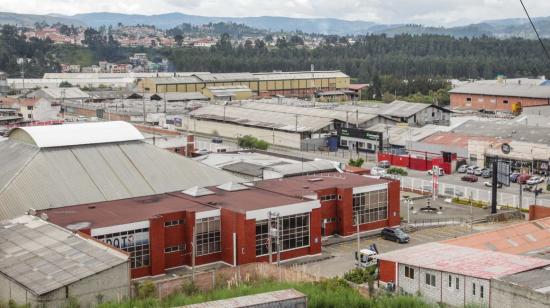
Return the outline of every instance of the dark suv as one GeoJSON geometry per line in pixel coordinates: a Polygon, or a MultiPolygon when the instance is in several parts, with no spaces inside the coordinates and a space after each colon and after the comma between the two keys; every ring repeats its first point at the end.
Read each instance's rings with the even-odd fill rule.
{"type": "Polygon", "coordinates": [[[409,237],[405,232],[398,228],[384,228],[381,232],[381,237],[386,240],[391,240],[400,243],[408,243],[409,241],[409,237]]]}

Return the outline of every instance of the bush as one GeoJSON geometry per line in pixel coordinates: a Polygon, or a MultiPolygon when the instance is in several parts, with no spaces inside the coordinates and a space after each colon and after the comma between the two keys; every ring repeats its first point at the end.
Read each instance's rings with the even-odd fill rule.
{"type": "Polygon", "coordinates": [[[242,137],[238,138],[238,143],[239,147],[243,148],[254,149],[267,150],[270,144],[263,140],[259,140],[259,139],[250,135],[247,135],[242,137]]]}
{"type": "Polygon", "coordinates": [[[357,284],[361,284],[369,282],[371,280],[375,280],[375,272],[376,268],[377,267],[373,266],[372,267],[364,268],[356,268],[352,270],[345,273],[344,275],[344,279],[352,282],[357,284]]]}
{"type": "Polygon", "coordinates": [[[154,283],[151,281],[147,280],[142,282],[138,285],[138,298],[142,299],[153,298],[156,296],[156,287],[154,283]]]}
{"type": "Polygon", "coordinates": [[[364,163],[364,159],[363,158],[359,158],[355,159],[350,158],[348,165],[356,167],[362,167],[363,163],[364,163]]]}
{"type": "Polygon", "coordinates": [[[193,281],[188,281],[190,282],[184,281],[183,280],[181,287],[181,292],[186,295],[189,296],[195,295],[199,293],[200,291],[200,290],[193,281]]]}
{"type": "Polygon", "coordinates": [[[409,173],[405,170],[401,168],[393,167],[391,167],[387,169],[387,174],[393,174],[403,176],[407,176],[408,174],[409,173]]]}

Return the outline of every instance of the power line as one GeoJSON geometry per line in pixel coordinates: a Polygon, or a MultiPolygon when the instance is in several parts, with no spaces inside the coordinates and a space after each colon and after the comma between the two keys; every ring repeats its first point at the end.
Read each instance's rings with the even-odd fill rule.
{"type": "Polygon", "coordinates": [[[546,48],[535,26],[524,4],[522,0],[519,0],[523,8],[532,27],[544,51],[549,62],[550,64],[550,54],[546,48]]]}

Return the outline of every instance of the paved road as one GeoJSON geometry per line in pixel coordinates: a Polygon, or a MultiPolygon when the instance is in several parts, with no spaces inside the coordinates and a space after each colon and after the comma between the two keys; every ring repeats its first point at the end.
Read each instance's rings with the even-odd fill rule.
{"type": "MultiPolygon", "coordinates": [[[[357,249],[357,241],[351,241],[345,243],[322,247],[322,254],[329,258],[322,261],[314,262],[303,265],[303,269],[310,274],[328,277],[342,276],[346,272],[354,268],[355,264],[354,254],[357,249]]],[[[375,243],[380,253],[382,253],[404,248],[429,242],[437,241],[454,238],[460,236],[465,235],[470,233],[470,226],[458,225],[456,226],[448,226],[437,228],[424,229],[409,234],[411,239],[409,244],[401,244],[381,239],[379,236],[366,239],[361,239],[360,248],[367,248],[370,244],[375,243]]]]}

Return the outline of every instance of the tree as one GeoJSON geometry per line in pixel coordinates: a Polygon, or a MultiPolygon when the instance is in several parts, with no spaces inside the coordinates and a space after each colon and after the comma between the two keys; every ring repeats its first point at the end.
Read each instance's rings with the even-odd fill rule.
{"type": "Polygon", "coordinates": [[[292,35],[290,39],[290,44],[294,46],[300,45],[304,45],[304,41],[302,37],[296,35],[292,35]]]}
{"type": "Polygon", "coordinates": [[[278,37],[276,43],[277,48],[281,49],[288,48],[289,46],[289,44],[287,42],[285,37],[278,37]]]}
{"type": "Polygon", "coordinates": [[[62,81],[59,85],[60,88],[68,88],[73,87],[73,85],[67,81],[62,81]]]}
{"type": "Polygon", "coordinates": [[[183,39],[184,39],[182,35],[180,34],[178,34],[174,36],[174,39],[177,45],[177,46],[181,47],[182,45],[183,39]]]}
{"type": "Polygon", "coordinates": [[[269,43],[273,42],[273,36],[271,34],[267,34],[264,38],[264,41],[269,43]]]}
{"type": "Polygon", "coordinates": [[[245,135],[245,136],[238,138],[237,144],[238,142],[239,147],[243,148],[254,149],[266,150],[269,148],[269,144],[266,141],[257,139],[256,137],[249,135],[245,135]]]}
{"type": "Polygon", "coordinates": [[[381,100],[382,98],[382,88],[381,81],[379,75],[375,75],[372,80],[372,83],[370,88],[369,89],[371,92],[372,98],[376,100],[381,100]]]}

